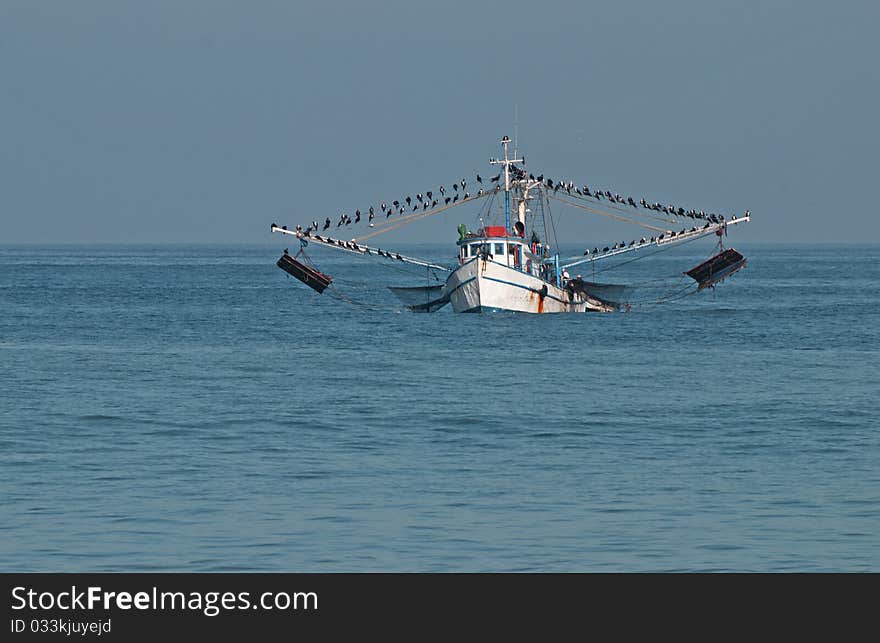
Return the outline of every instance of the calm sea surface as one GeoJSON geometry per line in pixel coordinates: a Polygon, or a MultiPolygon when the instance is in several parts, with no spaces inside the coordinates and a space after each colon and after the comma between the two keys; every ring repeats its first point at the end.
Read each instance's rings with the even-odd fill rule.
{"type": "MultiPolygon", "coordinates": [[[[355,304],[312,292],[274,266],[282,246],[0,247],[0,569],[7,571],[643,571],[880,571],[880,246],[740,246],[750,265],[716,290],[654,306],[678,284],[674,276],[707,257],[710,247],[684,248],[597,275],[595,279],[624,284],[666,277],[633,292],[633,311],[608,315],[414,314],[401,311],[387,291],[370,284],[407,283],[398,264],[381,271],[356,258],[316,250],[319,267],[351,285],[338,293],[355,304]]],[[[449,248],[426,247],[408,252],[448,261],[449,248]]]]}

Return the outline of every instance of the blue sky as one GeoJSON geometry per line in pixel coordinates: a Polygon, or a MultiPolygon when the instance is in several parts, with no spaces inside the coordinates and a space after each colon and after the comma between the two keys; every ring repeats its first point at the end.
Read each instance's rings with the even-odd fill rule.
{"type": "MultiPolygon", "coordinates": [[[[749,241],[880,242],[877,208],[873,196],[880,153],[879,10],[874,2],[741,2],[490,3],[213,1],[60,1],[4,0],[0,5],[0,175],[0,243],[113,242],[264,242],[270,223],[305,223],[476,174],[490,172],[485,160],[499,153],[498,138],[513,133],[514,105],[518,107],[520,144],[531,170],[636,196],[731,214],[750,208],[756,220],[736,235],[749,241]]],[[[455,213],[398,232],[399,241],[452,241],[456,224],[471,215],[455,213]]],[[[594,220],[565,212],[575,236],[595,237],[594,220]]]]}

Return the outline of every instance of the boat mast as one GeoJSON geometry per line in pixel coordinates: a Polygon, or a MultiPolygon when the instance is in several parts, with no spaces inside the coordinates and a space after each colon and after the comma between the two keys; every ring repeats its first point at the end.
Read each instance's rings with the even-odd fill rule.
{"type": "Polygon", "coordinates": [[[489,165],[504,165],[505,195],[505,222],[506,230],[510,231],[510,179],[509,166],[514,163],[523,163],[524,159],[509,159],[508,152],[508,147],[511,139],[506,135],[500,140],[504,150],[504,159],[489,159],[489,165]]]}

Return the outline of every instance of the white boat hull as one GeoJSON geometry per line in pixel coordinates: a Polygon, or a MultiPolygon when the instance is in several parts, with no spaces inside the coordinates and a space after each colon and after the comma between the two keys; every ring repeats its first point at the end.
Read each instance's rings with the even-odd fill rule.
{"type": "Polygon", "coordinates": [[[446,283],[446,292],[455,312],[510,311],[532,313],[586,312],[609,312],[615,308],[583,293],[568,291],[533,275],[481,257],[477,257],[463,264],[451,274],[446,283]]]}

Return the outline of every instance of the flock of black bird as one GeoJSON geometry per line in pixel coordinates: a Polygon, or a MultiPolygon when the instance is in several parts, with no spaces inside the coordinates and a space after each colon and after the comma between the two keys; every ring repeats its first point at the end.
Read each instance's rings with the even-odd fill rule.
{"type": "MultiPolygon", "coordinates": [[[[528,174],[528,178],[555,195],[561,190],[571,196],[588,197],[600,202],[606,201],[612,204],[644,209],[661,214],[706,221],[703,230],[713,224],[722,224],[726,220],[724,215],[694,209],[686,210],[673,204],[664,205],[659,202],[649,202],[643,197],[637,202],[631,197],[625,197],[609,190],[593,189],[586,185],[577,186],[571,181],[555,181],[542,175],[528,174]]],[[[447,206],[467,199],[472,195],[466,191],[467,181],[463,178],[452,184],[452,193],[448,194],[444,185],[440,186],[437,194],[430,190],[390,202],[381,202],[379,210],[387,219],[394,215],[410,214],[420,210],[427,211],[440,206],[447,206]]],[[[689,230],[683,229],[678,233],[673,232],[651,238],[618,243],[599,251],[598,247],[585,251],[584,255],[594,254],[661,241],[665,238],[698,231],[696,226],[689,230]]],[[[326,217],[322,225],[316,220],[306,227],[297,225],[295,230],[308,237],[320,230],[325,232],[332,227],[331,217],[326,217]]],[[[353,217],[347,213],[342,213],[336,224],[336,228],[360,223],[365,215],[357,208],[353,217]]],[[[524,180],[527,172],[512,163],[509,168],[512,180],[524,180]]],[[[377,214],[372,204],[367,210],[366,219],[371,227],[377,214]]],[[[502,188],[499,184],[501,173],[488,179],[494,186],[493,191],[497,193],[502,188]]],[[[346,242],[327,237],[326,242],[349,246],[346,242]]],[[[482,196],[486,192],[481,186],[473,196],[482,196]]],[[[483,186],[483,178],[476,173],[476,183],[483,186]]],[[[363,251],[364,249],[351,242],[355,246],[350,249],[363,251]]],[[[392,258],[391,254],[378,251],[380,255],[392,258]]],[[[316,240],[325,241],[320,235],[314,234],[316,240]]],[[[748,217],[751,211],[747,210],[744,216],[748,217]]],[[[280,226],[286,231],[287,226],[280,226]]],[[[272,227],[278,227],[273,222],[272,227]]]]}
{"type": "MultiPolygon", "coordinates": [[[[483,196],[487,191],[482,187],[473,195],[466,191],[467,181],[464,177],[460,181],[452,184],[452,192],[448,194],[445,187],[441,184],[437,194],[430,190],[403,198],[381,203],[379,207],[379,213],[372,204],[364,215],[359,208],[355,210],[354,216],[342,212],[334,227],[339,228],[359,223],[365,218],[371,227],[375,225],[374,220],[377,216],[382,215],[387,219],[394,215],[411,214],[419,210],[426,211],[442,206],[447,206],[467,199],[473,196],[483,196]]],[[[311,232],[325,231],[334,226],[330,217],[326,217],[322,225],[317,219],[306,226],[297,226],[296,230],[310,236],[311,232]]],[[[501,187],[497,184],[500,179],[500,174],[489,180],[495,184],[494,191],[499,192],[501,187]]],[[[477,173],[476,182],[483,186],[483,178],[477,173]]]]}
{"type": "MultiPolygon", "coordinates": [[[[687,233],[694,233],[701,229],[708,229],[713,224],[723,224],[726,220],[724,215],[694,209],[686,210],[682,207],[677,207],[673,204],[664,205],[659,202],[648,202],[645,198],[641,198],[638,203],[631,197],[625,197],[618,193],[613,193],[609,190],[593,189],[586,185],[576,186],[573,181],[564,182],[546,178],[542,175],[536,176],[529,174],[529,179],[540,183],[548,190],[552,191],[555,196],[562,189],[570,196],[590,197],[599,202],[605,200],[610,203],[650,210],[656,212],[674,216],[707,221],[701,228],[694,226],[689,229],[683,229],[679,232],[671,231],[649,239],[643,237],[639,241],[633,240],[628,243],[624,241],[600,249],[596,247],[585,250],[584,255],[605,253],[616,250],[650,244],[683,235],[687,233]]],[[[750,216],[750,211],[746,209],[744,217],[750,216]]],[[[737,220],[736,215],[729,220],[737,220]]]]}
{"type": "Polygon", "coordinates": [[[724,215],[706,212],[694,209],[686,210],[682,207],[678,207],[673,204],[664,205],[659,202],[649,202],[643,197],[637,202],[631,197],[625,197],[618,193],[613,193],[609,190],[596,189],[592,190],[587,185],[577,186],[571,181],[566,182],[560,181],[555,182],[550,178],[545,179],[543,175],[536,177],[529,174],[529,178],[540,182],[555,194],[562,190],[569,195],[574,195],[594,198],[598,203],[604,200],[613,204],[617,204],[650,210],[660,213],[674,216],[705,220],[711,223],[722,223],[725,219],[724,215]]]}

